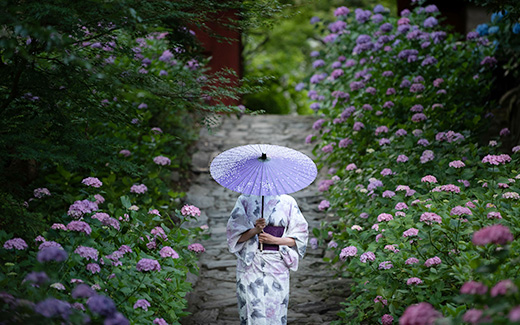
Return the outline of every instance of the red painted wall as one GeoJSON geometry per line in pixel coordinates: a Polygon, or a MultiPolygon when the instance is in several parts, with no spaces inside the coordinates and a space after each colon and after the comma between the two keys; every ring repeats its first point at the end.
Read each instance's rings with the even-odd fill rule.
{"type": "MultiPolygon", "coordinates": [[[[231,30],[221,25],[218,21],[225,21],[228,19],[237,19],[233,11],[220,13],[206,22],[209,31],[203,31],[199,29],[194,29],[197,38],[201,43],[205,49],[204,53],[207,57],[211,57],[209,64],[210,72],[214,73],[226,68],[234,70],[237,76],[233,77],[229,76],[230,79],[238,85],[238,81],[242,76],[242,63],[241,54],[242,50],[241,37],[240,33],[236,30],[231,30]]],[[[225,99],[222,101],[227,105],[237,105],[241,102],[239,100],[225,99]]]]}

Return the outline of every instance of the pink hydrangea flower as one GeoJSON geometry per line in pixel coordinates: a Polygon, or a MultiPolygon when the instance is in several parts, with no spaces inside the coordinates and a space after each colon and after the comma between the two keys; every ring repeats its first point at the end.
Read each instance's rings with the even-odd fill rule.
{"type": "Polygon", "coordinates": [[[169,165],[171,164],[171,160],[169,158],[162,156],[158,156],[154,158],[153,159],[154,163],[155,163],[162,166],[169,165]]]}
{"type": "Polygon", "coordinates": [[[392,265],[391,261],[384,261],[379,264],[378,269],[383,270],[383,269],[385,270],[393,268],[393,263],[392,265]]]}
{"type": "Polygon", "coordinates": [[[387,168],[386,168],[382,170],[380,174],[383,176],[385,176],[392,175],[393,173],[391,169],[387,168]]]}
{"type": "Polygon", "coordinates": [[[418,122],[425,121],[427,118],[425,114],[423,113],[417,113],[413,115],[411,119],[412,121],[417,123],[418,122]]]}
{"type": "Polygon", "coordinates": [[[423,283],[423,281],[419,278],[416,277],[412,277],[408,279],[406,283],[408,284],[406,285],[418,285],[423,283]]]}
{"type": "Polygon", "coordinates": [[[408,306],[399,320],[399,325],[415,325],[419,324],[430,325],[434,324],[435,320],[441,318],[442,314],[436,310],[434,308],[432,305],[426,302],[421,302],[421,303],[413,305],[408,306]]]}
{"type": "Polygon", "coordinates": [[[425,163],[431,161],[435,158],[433,151],[429,150],[425,150],[422,154],[420,158],[420,162],[424,164],[425,163]]]}
{"type": "Polygon", "coordinates": [[[517,200],[520,199],[520,194],[519,194],[515,192],[507,192],[503,194],[502,193],[502,198],[509,199],[513,199],[517,200]]]}
{"type": "Polygon", "coordinates": [[[390,198],[396,195],[393,191],[387,190],[383,192],[382,195],[385,198],[390,198]]]}
{"type": "Polygon", "coordinates": [[[20,250],[24,250],[28,248],[28,246],[26,242],[21,238],[13,238],[6,241],[3,246],[5,249],[9,249],[9,250],[13,249],[20,250]]]}
{"type": "Polygon", "coordinates": [[[381,317],[381,321],[383,325],[392,325],[394,320],[393,316],[389,314],[386,314],[381,317]]]}
{"type": "Polygon", "coordinates": [[[457,206],[453,208],[452,209],[450,213],[452,215],[459,215],[457,216],[464,215],[472,215],[472,213],[470,209],[466,207],[458,206],[457,206]]]}
{"type": "Polygon", "coordinates": [[[330,202],[326,200],[322,200],[319,205],[318,208],[321,211],[323,211],[330,207],[330,202]]]}
{"type": "Polygon", "coordinates": [[[35,238],[35,242],[45,242],[46,240],[43,236],[39,235],[35,238]]]}
{"type": "Polygon", "coordinates": [[[92,177],[88,177],[82,180],[82,184],[86,184],[85,185],[97,188],[101,187],[103,184],[98,178],[92,177]]]}
{"type": "Polygon", "coordinates": [[[398,202],[395,207],[396,210],[399,210],[408,209],[408,207],[406,203],[402,202],[398,202]]]}
{"type": "Polygon", "coordinates": [[[483,310],[475,309],[468,309],[465,313],[462,320],[467,323],[474,324],[487,323],[492,320],[488,317],[490,316],[483,317],[483,310]]]}
{"type": "Polygon", "coordinates": [[[103,196],[99,194],[95,194],[94,197],[96,201],[94,203],[98,205],[103,203],[105,202],[105,198],[103,196]]]}
{"type": "Polygon", "coordinates": [[[188,250],[198,253],[201,253],[205,251],[205,249],[202,244],[198,243],[194,243],[189,245],[188,246],[188,250]]]}
{"type": "Polygon", "coordinates": [[[439,257],[435,256],[435,257],[427,259],[425,263],[423,264],[427,267],[430,267],[434,265],[438,265],[442,263],[441,259],[439,257]]]}
{"type": "Polygon", "coordinates": [[[88,265],[87,263],[86,269],[92,273],[92,274],[99,273],[101,270],[99,265],[95,263],[89,263],[88,265]]]}
{"type": "Polygon", "coordinates": [[[64,224],[58,223],[54,223],[51,227],[51,229],[58,230],[67,230],[66,226],[64,224]]]}
{"type": "Polygon", "coordinates": [[[156,318],[153,320],[153,324],[156,325],[168,325],[168,323],[162,318],[156,318]]]}
{"type": "Polygon", "coordinates": [[[387,126],[380,126],[378,127],[377,127],[375,131],[375,135],[379,135],[381,133],[387,133],[389,130],[387,126]]]}
{"type": "Polygon", "coordinates": [[[333,144],[327,144],[329,145],[325,145],[322,149],[321,148],[322,152],[327,153],[332,153],[334,150],[333,144]]]}
{"type": "Polygon", "coordinates": [[[181,209],[181,214],[184,216],[200,217],[201,213],[200,209],[192,205],[184,205],[181,209]]]}
{"type": "Polygon", "coordinates": [[[170,247],[168,246],[164,246],[160,251],[160,256],[164,258],[166,257],[170,257],[174,259],[180,258],[177,252],[170,247]]]}
{"type": "Polygon", "coordinates": [[[349,246],[342,249],[340,254],[339,256],[342,261],[346,261],[347,257],[357,256],[357,248],[354,246],[349,246]]]}
{"type": "Polygon", "coordinates": [[[504,245],[514,240],[514,238],[510,231],[508,227],[498,224],[486,227],[479,230],[473,234],[472,241],[474,245],[483,246],[491,243],[494,244],[504,245]]]}
{"type": "Polygon", "coordinates": [[[61,249],[63,249],[62,245],[54,241],[44,241],[39,245],[38,249],[41,250],[46,249],[44,248],[55,247],[61,249]]]}
{"type": "Polygon", "coordinates": [[[489,155],[485,156],[482,160],[482,163],[488,163],[492,165],[497,165],[504,164],[511,161],[511,157],[509,155],[505,154],[500,154],[502,155],[489,155]]]}
{"type": "Polygon", "coordinates": [[[464,162],[460,161],[462,160],[456,160],[454,161],[453,161],[449,163],[449,167],[458,168],[466,167],[465,166],[464,162]]]}
{"type": "Polygon", "coordinates": [[[492,219],[502,219],[502,217],[500,213],[501,212],[494,211],[492,211],[487,214],[487,218],[492,219]]]}
{"type": "Polygon", "coordinates": [[[520,305],[511,309],[509,313],[508,317],[511,322],[519,322],[520,320],[520,305]]]}
{"type": "Polygon", "coordinates": [[[408,161],[408,157],[405,155],[398,155],[397,159],[395,160],[398,162],[403,163],[408,161]]]}
{"type": "Polygon", "coordinates": [[[367,263],[367,261],[375,261],[375,254],[372,252],[368,251],[360,255],[360,261],[363,263],[367,263]]]}
{"type": "Polygon", "coordinates": [[[407,265],[411,265],[420,263],[418,259],[414,257],[411,257],[409,258],[405,261],[406,266],[407,265]]]}
{"type": "Polygon", "coordinates": [[[403,232],[403,237],[417,236],[419,230],[415,228],[411,228],[403,232]]]}
{"type": "Polygon", "coordinates": [[[84,232],[85,233],[88,235],[90,235],[92,231],[91,228],[88,223],[87,223],[83,221],[71,221],[67,226],[67,230],[72,231],[84,232]]]}
{"type": "Polygon", "coordinates": [[[491,297],[495,297],[500,295],[504,295],[512,293],[517,293],[518,289],[514,283],[509,279],[505,279],[497,283],[490,291],[491,297]]]}
{"type": "Polygon", "coordinates": [[[122,155],[125,157],[127,157],[131,155],[131,152],[129,150],[125,149],[122,150],[118,153],[122,155]]]}
{"type": "Polygon", "coordinates": [[[148,189],[146,185],[144,184],[135,184],[131,186],[130,191],[132,193],[140,194],[144,194],[148,189]]]}
{"type": "Polygon", "coordinates": [[[488,289],[488,287],[482,283],[474,281],[469,281],[465,283],[461,286],[460,293],[463,294],[472,294],[483,295],[487,293],[488,289]]]}
{"type": "Polygon", "coordinates": [[[378,295],[374,300],[374,303],[380,303],[384,306],[387,306],[388,304],[387,299],[385,299],[381,296],[378,295]]]}
{"type": "Polygon", "coordinates": [[[385,145],[389,145],[390,144],[390,140],[386,138],[383,138],[379,140],[379,145],[381,146],[385,145]]]}
{"type": "Polygon", "coordinates": [[[134,309],[141,308],[145,310],[146,311],[148,311],[148,307],[151,307],[151,304],[145,299],[140,299],[136,301],[136,302],[133,306],[134,309]]]}
{"type": "Polygon", "coordinates": [[[92,260],[97,261],[98,259],[98,255],[99,253],[97,249],[89,247],[83,246],[78,246],[74,252],[78,254],[82,257],[87,259],[88,260],[92,260]]]}
{"type": "Polygon", "coordinates": [[[152,259],[142,258],[136,265],[136,269],[141,272],[154,271],[161,271],[161,267],[158,261],[152,259]]]}
{"type": "Polygon", "coordinates": [[[39,199],[45,197],[45,196],[49,196],[51,195],[50,191],[46,188],[37,188],[33,190],[34,197],[39,199]]]}
{"type": "Polygon", "coordinates": [[[499,135],[502,136],[508,136],[510,134],[510,130],[508,128],[504,128],[500,130],[499,135]]]}
{"type": "Polygon", "coordinates": [[[353,163],[351,163],[347,165],[346,168],[347,171],[352,171],[357,169],[357,166],[353,163]]]}
{"type": "Polygon", "coordinates": [[[67,214],[72,217],[77,218],[81,218],[84,214],[94,212],[92,211],[98,210],[98,205],[94,202],[92,202],[86,199],[87,200],[80,200],[76,201],[70,206],[68,211],[67,214]]]}
{"type": "Polygon", "coordinates": [[[391,251],[395,253],[399,252],[399,249],[396,248],[395,245],[385,245],[384,249],[387,250],[391,251]]]}
{"type": "Polygon", "coordinates": [[[442,223],[442,218],[438,215],[436,213],[430,212],[426,212],[421,215],[420,220],[421,222],[425,222],[426,224],[431,225],[433,222],[442,223]]]}
{"type": "Polygon", "coordinates": [[[383,222],[393,220],[393,216],[390,214],[386,213],[382,213],[378,215],[377,220],[379,222],[383,222]]]}

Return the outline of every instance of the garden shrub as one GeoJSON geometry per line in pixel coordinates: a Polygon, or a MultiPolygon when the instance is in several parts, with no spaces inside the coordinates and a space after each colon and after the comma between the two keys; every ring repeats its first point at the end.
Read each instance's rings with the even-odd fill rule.
{"type": "Polygon", "coordinates": [[[308,81],[310,87],[308,94],[319,118],[313,125],[314,133],[305,138],[307,143],[314,143],[319,166],[328,169],[329,179],[321,180],[319,188],[327,197],[318,207],[333,218],[313,231],[321,245],[327,245],[333,257],[326,258],[341,276],[353,278],[352,291],[339,314],[343,323],[361,322],[391,324],[399,319],[401,324],[426,324],[442,319],[443,323],[475,323],[489,321],[500,324],[519,320],[520,300],[518,289],[519,254],[517,237],[520,229],[519,216],[519,146],[507,153],[501,152],[501,141],[510,135],[507,128],[484,144],[482,137],[492,116],[489,111],[496,104],[488,101],[495,63],[493,40],[471,31],[463,40],[439,25],[440,18],[437,7],[419,2],[413,11],[404,10],[399,18],[393,18],[381,4],[371,10],[339,8],[335,11],[336,21],[322,25],[324,48],[312,53],[315,71],[308,81]]]}
{"type": "MultiPolygon", "coordinates": [[[[0,240],[3,246],[0,250],[1,269],[0,282],[2,289],[0,300],[0,318],[1,322],[52,324],[63,321],[80,324],[90,320],[94,322],[103,321],[107,324],[128,324],[128,319],[135,323],[179,324],[179,318],[186,314],[183,310],[186,306],[185,294],[191,289],[191,284],[185,280],[188,272],[197,274],[196,254],[205,250],[202,245],[192,242],[203,235],[203,228],[186,229],[182,224],[201,215],[200,209],[185,205],[181,210],[157,209],[143,202],[138,194],[131,197],[125,194],[118,201],[106,201],[99,194],[104,184],[99,178],[89,177],[83,180],[84,194],[75,201],[63,215],[60,223],[55,223],[46,231],[29,242],[0,230],[0,240]]],[[[48,196],[46,189],[39,189],[37,196],[42,197],[48,196]]],[[[142,192],[134,187],[134,193],[142,192]]]]}

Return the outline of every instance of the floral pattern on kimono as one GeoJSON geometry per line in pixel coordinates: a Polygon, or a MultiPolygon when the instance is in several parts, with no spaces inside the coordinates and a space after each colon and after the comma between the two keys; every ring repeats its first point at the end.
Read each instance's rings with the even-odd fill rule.
{"type": "Polygon", "coordinates": [[[306,250],[308,237],[308,225],[295,200],[290,195],[270,196],[264,196],[264,216],[267,225],[281,226],[285,227],[282,237],[292,237],[297,245],[291,247],[280,245],[280,251],[260,251],[257,235],[244,242],[238,244],[238,240],[243,233],[254,227],[255,221],[261,217],[262,200],[261,196],[242,195],[238,198],[227,224],[227,238],[229,250],[237,256],[237,297],[241,324],[253,324],[258,325],[269,324],[286,324],[289,295],[289,270],[297,271],[299,258],[304,256],[306,250]]]}

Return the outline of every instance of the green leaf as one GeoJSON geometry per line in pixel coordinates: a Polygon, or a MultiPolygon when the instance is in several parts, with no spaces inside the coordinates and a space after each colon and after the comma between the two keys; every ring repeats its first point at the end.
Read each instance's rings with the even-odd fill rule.
{"type": "Polygon", "coordinates": [[[120,197],[122,205],[127,209],[129,209],[131,206],[132,205],[129,198],[127,197],[129,196],[122,196],[120,197]]]}

